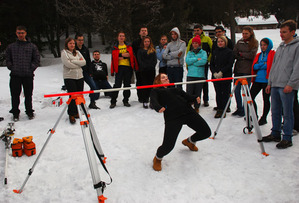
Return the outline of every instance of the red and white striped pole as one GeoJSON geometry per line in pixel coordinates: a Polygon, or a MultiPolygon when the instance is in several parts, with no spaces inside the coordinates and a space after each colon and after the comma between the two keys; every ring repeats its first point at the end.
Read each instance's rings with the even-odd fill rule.
{"type": "Polygon", "coordinates": [[[140,86],[132,87],[114,88],[108,89],[94,90],[86,91],[74,92],[64,93],[50,94],[44,95],[44,98],[55,97],[68,96],[73,95],[84,94],[88,94],[104,92],[111,92],[123,90],[140,89],[152,88],[157,87],[173,86],[178,85],[189,84],[202,83],[209,82],[213,82],[229,80],[234,80],[238,79],[247,78],[256,77],[256,75],[248,75],[246,76],[242,76],[223,78],[217,79],[201,80],[193,81],[181,82],[165,84],[151,85],[140,86]]]}

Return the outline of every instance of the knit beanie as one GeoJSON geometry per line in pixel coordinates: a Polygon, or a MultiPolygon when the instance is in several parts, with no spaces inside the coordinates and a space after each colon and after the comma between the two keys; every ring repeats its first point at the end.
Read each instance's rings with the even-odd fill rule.
{"type": "Polygon", "coordinates": [[[200,46],[201,44],[201,40],[199,35],[197,35],[192,39],[192,43],[195,42],[197,42],[200,46]]]}

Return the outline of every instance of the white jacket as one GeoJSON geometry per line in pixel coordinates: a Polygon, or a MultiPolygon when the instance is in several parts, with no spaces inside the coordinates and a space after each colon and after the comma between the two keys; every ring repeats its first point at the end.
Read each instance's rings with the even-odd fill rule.
{"type": "Polygon", "coordinates": [[[80,52],[78,51],[76,51],[76,56],[74,56],[69,50],[65,50],[65,49],[61,51],[61,58],[63,65],[63,78],[66,79],[79,79],[83,78],[83,72],[81,67],[87,64],[84,58],[80,52]],[[82,58],[84,60],[79,60],[82,58]]]}

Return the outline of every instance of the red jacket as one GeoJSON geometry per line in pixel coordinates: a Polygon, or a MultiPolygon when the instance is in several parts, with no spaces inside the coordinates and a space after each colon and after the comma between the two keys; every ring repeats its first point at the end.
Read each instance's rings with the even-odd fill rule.
{"type": "MultiPolygon", "coordinates": [[[[112,53],[111,70],[111,74],[116,73],[118,73],[118,69],[119,55],[119,50],[117,46],[114,46],[114,50],[113,48],[112,53]]],[[[136,58],[134,55],[133,50],[131,46],[127,45],[127,50],[130,55],[130,63],[133,70],[138,70],[138,66],[136,58]]]]}
{"type": "MultiPolygon", "coordinates": [[[[267,63],[267,72],[266,79],[268,79],[269,75],[272,65],[275,53],[275,51],[274,50],[270,50],[268,54],[267,63]]],[[[252,65],[252,69],[251,74],[254,75],[257,73],[257,70],[254,70],[254,66],[258,61],[259,57],[261,53],[262,52],[258,53],[255,57],[252,65]]],[[[253,82],[255,81],[255,77],[253,77],[251,81],[253,82]]]]}

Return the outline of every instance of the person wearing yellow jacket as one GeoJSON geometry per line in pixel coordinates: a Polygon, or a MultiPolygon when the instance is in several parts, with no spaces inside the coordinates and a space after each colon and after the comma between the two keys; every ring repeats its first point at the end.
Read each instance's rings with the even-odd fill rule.
{"type": "MultiPolygon", "coordinates": [[[[194,36],[195,36],[199,35],[201,39],[201,48],[207,52],[208,60],[207,64],[205,66],[205,76],[207,79],[209,63],[211,59],[212,53],[212,47],[213,43],[210,37],[205,35],[205,34],[203,31],[203,26],[198,24],[194,26],[194,36]]],[[[209,106],[208,83],[204,83],[203,90],[203,94],[204,106],[209,106]]],[[[192,48],[192,42],[193,38],[191,38],[188,43],[186,51],[186,55],[192,48]]]]}

